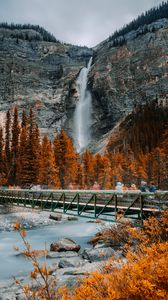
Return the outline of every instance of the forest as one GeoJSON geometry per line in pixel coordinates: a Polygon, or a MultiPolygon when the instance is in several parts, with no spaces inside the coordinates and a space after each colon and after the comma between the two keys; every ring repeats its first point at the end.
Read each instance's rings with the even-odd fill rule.
{"type": "Polygon", "coordinates": [[[13,23],[9,24],[5,22],[1,23],[0,24],[0,28],[8,29],[12,30],[11,38],[12,37],[18,39],[26,40],[30,41],[34,40],[38,40],[56,43],[60,42],[54,37],[54,35],[50,33],[42,27],[38,26],[40,25],[22,24],[24,25],[19,24],[15,24],[13,23]],[[35,31],[32,34],[31,30],[35,31]]]}
{"type": "Polygon", "coordinates": [[[139,36],[137,35],[145,34],[149,31],[155,31],[155,26],[148,28],[147,24],[148,25],[160,19],[167,18],[168,18],[168,1],[164,2],[164,0],[162,3],[157,6],[152,8],[139,16],[128,24],[123,26],[120,30],[116,30],[108,39],[108,42],[110,42],[109,46],[112,47],[121,46],[126,43],[125,35],[132,31],[137,31],[135,30],[140,29],[136,36],[135,37],[139,36]]]}
{"type": "MultiPolygon", "coordinates": [[[[112,136],[110,140],[106,151],[104,155],[91,153],[88,149],[81,154],[77,153],[71,140],[63,129],[55,134],[55,138],[52,142],[46,134],[42,139],[39,130],[34,113],[31,108],[28,117],[23,109],[22,115],[22,121],[19,123],[18,110],[16,106],[13,110],[6,113],[6,121],[4,130],[0,127],[0,186],[17,186],[25,188],[38,184],[47,188],[62,189],[74,188],[75,189],[91,189],[96,181],[99,185],[100,189],[114,189],[116,182],[120,181],[128,185],[133,183],[139,186],[141,180],[153,181],[158,188],[166,188],[168,184],[168,125],[160,123],[160,127],[155,126],[160,130],[158,134],[160,138],[156,140],[151,136],[154,142],[149,141],[150,147],[139,147],[141,140],[146,132],[150,132],[148,126],[146,131],[142,129],[138,131],[138,124],[134,123],[133,132],[137,134],[131,134],[132,140],[128,133],[124,132],[125,139],[122,145],[116,143],[118,136],[112,136]]],[[[141,127],[144,122],[140,119],[141,127]]],[[[119,135],[119,140],[123,139],[119,135]]]]}

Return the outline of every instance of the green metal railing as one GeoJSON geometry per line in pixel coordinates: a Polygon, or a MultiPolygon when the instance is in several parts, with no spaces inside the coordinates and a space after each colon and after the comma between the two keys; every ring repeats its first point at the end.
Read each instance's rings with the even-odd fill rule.
{"type": "Polygon", "coordinates": [[[67,214],[77,214],[75,215],[91,218],[97,218],[106,219],[112,221],[116,220],[118,212],[122,210],[125,217],[137,218],[142,221],[145,217],[152,213],[156,213],[164,210],[168,208],[168,191],[153,193],[142,193],[138,191],[134,192],[130,191],[122,193],[118,193],[113,190],[97,190],[99,191],[91,190],[44,190],[36,191],[32,190],[0,189],[0,204],[14,205],[42,209],[40,210],[61,211],[67,214]]]}

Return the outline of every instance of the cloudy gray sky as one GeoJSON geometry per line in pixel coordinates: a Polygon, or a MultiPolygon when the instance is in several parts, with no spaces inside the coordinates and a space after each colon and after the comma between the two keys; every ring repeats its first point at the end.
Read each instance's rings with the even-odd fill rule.
{"type": "Polygon", "coordinates": [[[5,22],[3,21],[18,23],[26,23],[37,24],[43,27],[55,35],[56,38],[62,41],[80,45],[94,46],[105,39],[115,31],[115,29],[118,29],[146,10],[162,2],[161,0],[0,0],[0,22],[5,22]]]}

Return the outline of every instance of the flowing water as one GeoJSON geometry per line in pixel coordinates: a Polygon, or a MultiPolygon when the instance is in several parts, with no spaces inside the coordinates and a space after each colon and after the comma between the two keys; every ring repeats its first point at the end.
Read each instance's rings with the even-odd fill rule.
{"type": "Polygon", "coordinates": [[[79,102],[77,103],[74,117],[75,135],[75,141],[76,147],[78,152],[80,152],[87,147],[91,139],[90,129],[91,125],[91,121],[92,101],[91,94],[89,90],[87,89],[88,75],[91,66],[92,60],[92,58],[90,58],[87,68],[85,67],[81,70],[77,80],[77,86],[79,94],[79,102]]]}
{"type": "MultiPolygon", "coordinates": [[[[90,238],[92,236],[97,232],[99,228],[98,224],[92,223],[87,223],[87,219],[80,219],[77,221],[67,221],[64,223],[59,223],[41,228],[36,228],[31,230],[27,230],[27,239],[30,243],[33,249],[39,249],[37,250],[45,249],[49,250],[50,246],[52,242],[65,237],[70,238],[81,245],[81,248],[87,248],[90,246],[86,243],[90,238]]],[[[14,246],[18,246],[21,253],[23,249],[23,244],[20,237],[18,233],[14,231],[9,232],[7,231],[0,231],[0,252],[1,256],[0,269],[0,279],[4,279],[13,276],[20,276],[24,275],[26,271],[31,271],[32,267],[31,263],[27,261],[23,255],[17,255],[17,253],[14,249],[14,246]]],[[[47,259],[48,264],[54,263],[54,259],[47,259]]]]}

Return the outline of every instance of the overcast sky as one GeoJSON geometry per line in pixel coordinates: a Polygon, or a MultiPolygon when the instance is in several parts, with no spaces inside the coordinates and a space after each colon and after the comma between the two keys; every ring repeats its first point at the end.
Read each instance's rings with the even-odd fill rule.
{"type": "Polygon", "coordinates": [[[11,22],[24,24],[25,23],[37,24],[43,27],[55,35],[56,38],[62,41],[74,44],[92,46],[94,46],[105,39],[115,31],[143,12],[162,2],[161,0],[0,0],[0,22],[11,22]]]}

